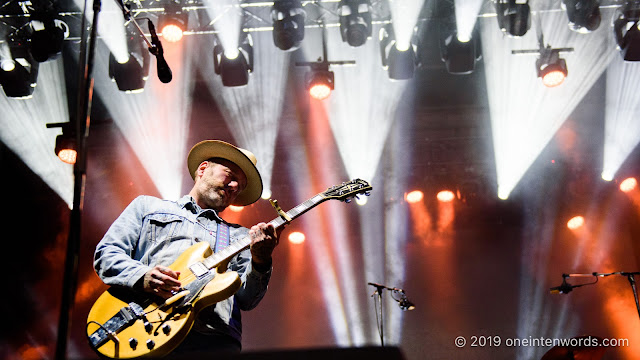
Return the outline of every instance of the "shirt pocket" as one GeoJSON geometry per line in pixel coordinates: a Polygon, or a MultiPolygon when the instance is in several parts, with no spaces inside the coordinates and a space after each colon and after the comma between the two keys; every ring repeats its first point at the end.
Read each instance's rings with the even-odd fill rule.
{"type": "Polygon", "coordinates": [[[141,261],[146,264],[167,265],[172,263],[177,257],[191,245],[189,233],[189,221],[183,217],[172,214],[153,214],[148,216],[148,226],[147,235],[150,245],[145,255],[141,261]]]}
{"type": "Polygon", "coordinates": [[[152,214],[148,216],[149,224],[148,237],[151,243],[155,245],[168,241],[170,241],[177,237],[180,237],[184,222],[182,217],[171,214],[152,214]]]}

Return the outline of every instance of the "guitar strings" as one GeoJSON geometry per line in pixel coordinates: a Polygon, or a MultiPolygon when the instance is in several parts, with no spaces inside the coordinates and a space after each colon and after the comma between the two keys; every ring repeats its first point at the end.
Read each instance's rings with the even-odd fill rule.
{"type": "MultiPolygon", "coordinates": [[[[314,197],[307,200],[285,213],[291,218],[291,220],[296,218],[327,199],[318,194],[314,197]]],[[[233,249],[242,242],[250,240],[249,235],[237,242],[231,244],[219,252],[210,256],[215,256],[222,257],[223,259],[215,262],[210,268],[207,264],[203,264],[208,268],[208,272],[210,272],[217,268],[227,257],[241,251],[246,247],[251,245],[244,245],[239,249],[233,249]],[[224,254],[226,253],[232,253],[230,254],[224,254]]],[[[290,221],[281,217],[277,217],[270,222],[276,229],[290,221]]],[[[178,281],[190,283],[198,278],[188,266],[190,273],[178,281]]],[[[167,299],[163,303],[145,314],[151,313],[163,306],[167,299]]],[[[203,263],[212,257],[208,257],[199,263],[203,263]]],[[[177,293],[172,292],[172,295],[176,295],[177,293]]]]}

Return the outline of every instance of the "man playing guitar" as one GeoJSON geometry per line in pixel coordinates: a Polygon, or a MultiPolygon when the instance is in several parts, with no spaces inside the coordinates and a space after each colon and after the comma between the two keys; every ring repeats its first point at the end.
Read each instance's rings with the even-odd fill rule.
{"type": "MultiPolygon", "coordinates": [[[[228,271],[236,271],[241,281],[241,285],[235,294],[208,307],[199,313],[190,332],[173,353],[184,354],[190,352],[219,351],[241,351],[241,310],[251,310],[258,304],[266,292],[272,269],[272,252],[278,244],[279,234],[271,224],[260,223],[248,229],[235,224],[227,224],[218,214],[230,205],[242,206],[252,204],[260,198],[263,186],[260,175],[255,165],[257,161],[253,153],[222,141],[208,140],[196,144],[191,150],[187,159],[189,171],[194,180],[194,185],[189,194],[176,201],[164,200],[149,196],[140,196],[133,201],[114,222],[96,248],[94,259],[94,267],[98,275],[107,285],[136,289],[164,299],[169,299],[184,291],[179,272],[168,267],[186,250],[198,242],[206,242],[215,253],[239,239],[250,237],[250,247],[231,258],[227,266],[228,271]]],[[[122,346],[138,347],[137,342],[122,346]]],[[[153,344],[146,343],[146,347],[152,350],[153,344]]]]}

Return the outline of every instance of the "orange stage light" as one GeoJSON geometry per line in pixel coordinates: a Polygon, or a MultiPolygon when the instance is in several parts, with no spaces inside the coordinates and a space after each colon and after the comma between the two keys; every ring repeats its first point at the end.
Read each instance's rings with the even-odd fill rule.
{"type": "Polygon", "coordinates": [[[635,178],[631,177],[622,181],[619,187],[621,191],[625,192],[629,192],[633,190],[637,187],[637,181],[635,178]]]}
{"type": "Polygon", "coordinates": [[[62,161],[69,164],[75,164],[77,158],[77,154],[76,150],[72,149],[63,149],[58,152],[58,156],[60,159],[62,161]]]}
{"type": "Polygon", "coordinates": [[[585,224],[585,220],[583,216],[576,216],[572,218],[567,222],[567,227],[572,230],[575,230],[580,228],[585,224]]]}
{"type": "Polygon", "coordinates": [[[566,77],[565,73],[559,70],[548,72],[542,79],[543,84],[547,87],[554,87],[558,86],[563,83],[566,77]]]}
{"type": "Polygon", "coordinates": [[[437,197],[438,201],[443,202],[450,202],[454,200],[455,198],[455,196],[453,192],[449,190],[443,190],[439,192],[438,193],[436,197],[437,197]]]}
{"type": "Polygon", "coordinates": [[[167,24],[167,25],[163,27],[161,32],[162,34],[163,39],[167,40],[169,42],[177,42],[181,40],[183,36],[183,29],[178,26],[179,25],[173,24],[167,24]]]}
{"type": "Polygon", "coordinates": [[[314,84],[309,90],[309,94],[314,98],[318,100],[323,100],[327,98],[328,98],[331,93],[331,90],[329,86],[325,84],[314,84]]]}
{"type": "Polygon", "coordinates": [[[297,231],[289,234],[288,238],[291,243],[296,244],[300,244],[304,242],[306,238],[306,236],[301,232],[297,232],[297,231]]]}
{"type": "Polygon", "coordinates": [[[416,203],[421,201],[424,197],[424,195],[422,191],[418,190],[415,190],[405,194],[405,200],[409,203],[416,203]]]}

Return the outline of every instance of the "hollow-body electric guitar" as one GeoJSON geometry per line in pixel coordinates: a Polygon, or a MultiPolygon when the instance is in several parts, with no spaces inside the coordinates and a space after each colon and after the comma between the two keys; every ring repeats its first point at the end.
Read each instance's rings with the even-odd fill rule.
{"type": "MultiPolygon", "coordinates": [[[[90,346],[102,356],[112,358],[156,357],[166,355],[180,344],[188,334],[199,311],[233,295],[242,284],[237,272],[226,271],[228,262],[232,257],[250,246],[251,240],[249,236],[231,243],[221,251],[213,254],[209,244],[205,242],[194,244],[183,253],[168,267],[180,273],[181,291],[166,300],[156,296],[122,287],[112,287],[99,297],[90,310],[87,321],[87,334],[90,346]]],[[[326,200],[335,199],[348,202],[356,195],[369,193],[372,188],[366,181],[357,179],[332,187],[306,201],[285,213],[275,202],[271,202],[278,212],[279,216],[270,222],[276,229],[286,224],[326,200]]]]}

